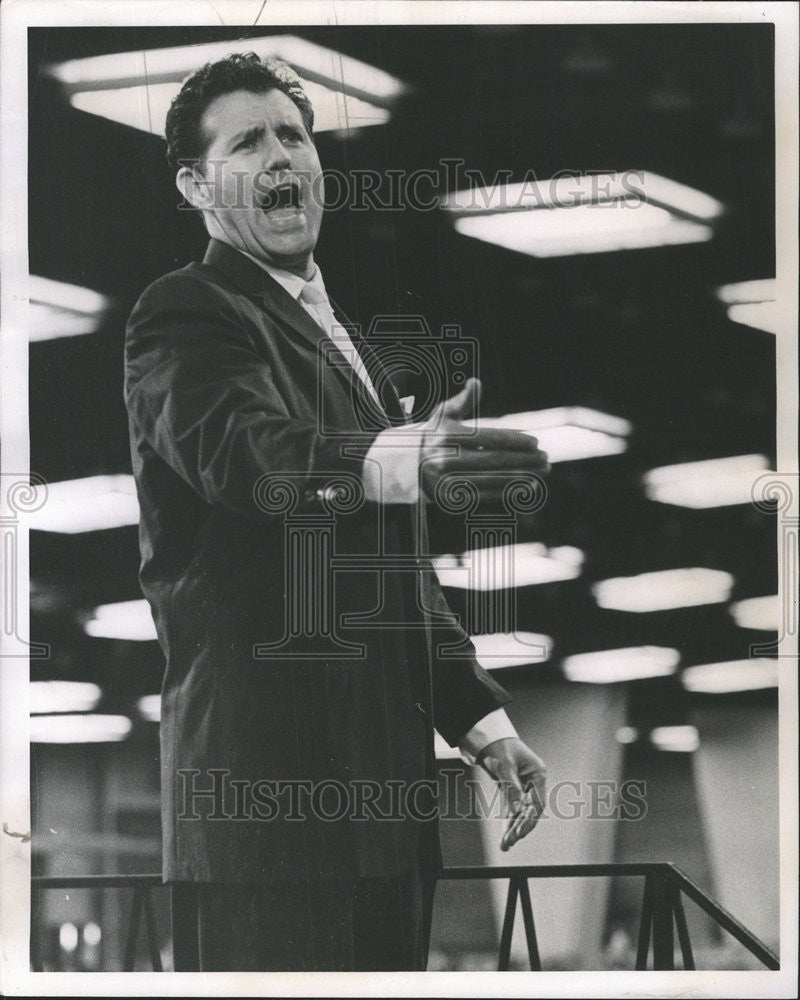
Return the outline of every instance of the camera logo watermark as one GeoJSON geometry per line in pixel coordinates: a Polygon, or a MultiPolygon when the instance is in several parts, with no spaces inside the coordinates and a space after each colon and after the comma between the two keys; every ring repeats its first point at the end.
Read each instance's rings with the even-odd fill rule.
{"type": "Polygon", "coordinates": [[[50,655],[50,646],[44,643],[32,642],[23,637],[22,617],[26,609],[20,605],[19,584],[20,569],[19,550],[20,519],[42,508],[47,501],[47,484],[45,479],[37,473],[32,472],[23,476],[3,473],[0,482],[0,535],[2,542],[0,557],[2,564],[2,588],[0,595],[2,602],[2,633],[0,637],[0,658],[16,658],[47,659],[50,655]],[[14,640],[10,649],[9,640],[14,640]]]}
{"type": "Polygon", "coordinates": [[[797,652],[780,652],[781,646],[786,639],[797,639],[798,629],[798,542],[800,538],[800,519],[798,515],[798,504],[800,475],[796,473],[782,473],[770,472],[762,475],[754,482],[751,493],[753,505],[761,512],[778,517],[779,566],[781,570],[779,590],[779,625],[777,642],[751,644],[749,651],[752,657],[795,657],[797,652]]]}
{"type": "MultiPolygon", "coordinates": [[[[253,497],[259,510],[282,519],[284,535],[285,623],[281,638],[254,646],[254,658],[366,658],[363,629],[400,628],[421,630],[438,623],[448,626],[458,623],[452,613],[444,620],[435,589],[425,575],[434,573],[425,530],[426,505],[465,519],[464,551],[474,552],[463,564],[470,577],[470,598],[463,624],[466,633],[503,632],[516,647],[525,641],[516,634],[516,593],[501,551],[516,544],[518,521],[540,510],[549,495],[542,475],[513,466],[496,469],[478,441],[481,431],[471,396],[479,369],[478,343],[455,325],[444,325],[435,333],[421,314],[375,316],[364,337],[356,326],[350,326],[344,348],[331,337],[318,341],[317,434],[353,471],[267,473],[257,481],[253,497]],[[338,613],[337,590],[347,588],[354,572],[373,577],[375,594],[367,612],[338,613]],[[395,608],[387,620],[386,594],[390,578],[401,576],[407,584],[404,613],[395,608]],[[404,503],[410,544],[397,546],[397,512],[387,513],[387,506],[404,503]],[[413,378],[413,408],[403,409],[393,385],[413,378]],[[342,535],[351,538],[355,517],[364,528],[356,551],[341,542],[342,535]],[[406,466],[404,492],[400,500],[390,494],[400,466],[406,466]],[[349,352],[364,360],[371,386],[357,372],[349,352]],[[391,445],[383,437],[379,456],[372,446],[383,431],[391,431],[391,445]],[[360,642],[352,642],[355,629],[361,630],[360,642]]],[[[475,655],[463,631],[458,639],[438,642],[437,655],[445,659],[475,655]]],[[[519,464],[529,463],[536,446],[531,438],[518,434],[519,464]]]]}

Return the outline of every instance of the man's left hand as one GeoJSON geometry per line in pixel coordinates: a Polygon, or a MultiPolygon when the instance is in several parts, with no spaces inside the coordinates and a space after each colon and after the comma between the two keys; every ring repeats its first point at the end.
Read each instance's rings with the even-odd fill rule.
{"type": "Polygon", "coordinates": [[[503,791],[509,820],[501,841],[501,850],[506,851],[534,828],[544,808],[546,785],[546,768],[542,760],[535,754],[517,737],[496,740],[486,746],[477,757],[477,761],[500,785],[503,791]]]}

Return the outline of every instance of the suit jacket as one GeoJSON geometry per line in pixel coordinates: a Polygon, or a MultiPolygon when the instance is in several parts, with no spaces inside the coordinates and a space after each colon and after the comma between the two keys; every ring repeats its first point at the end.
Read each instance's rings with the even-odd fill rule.
{"type": "MultiPolygon", "coordinates": [[[[433,724],[451,744],[509,697],[476,662],[473,648],[448,609],[429,562],[420,556],[424,523],[420,507],[367,503],[360,491],[364,455],[388,419],[363,413],[364,386],[321,328],[287,292],[255,263],[225,244],[211,240],[205,259],[164,276],[143,292],[130,317],[126,335],[125,380],[133,467],[140,504],[141,586],[150,604],[165,657],[161,726],[163,870],[165,880],[256,882],[287,879],[391,874],[440,861],[425,784],[435,778],[433,724]],[[461,645],[461,657],[444,656],[441,644],[461,645]]],[[[391,390],[386,407],[401,413],[391,390]]]]}

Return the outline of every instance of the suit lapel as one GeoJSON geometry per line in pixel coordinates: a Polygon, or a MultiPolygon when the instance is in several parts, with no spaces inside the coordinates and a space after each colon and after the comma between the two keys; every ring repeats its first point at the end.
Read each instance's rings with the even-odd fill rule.
{"type": "Polygon", "coordinates": [[[302,336],[316,348],[321,341],[327,339],[325,333],[312,319],[303,307],[276,281],[262,268],[243,254],[223,242],[211,239],[203,262],[220,271],[251,297],[258,299],[268,313],[280,322],[282,327],[302,336]]]}
{"type": "MultiPolygon", "coordinates": [[[[250,296],[258,299],[267,313],[285,330],[301,337],[312,346],[320,363],[326,358],[332,363],[326,364],[326,371],[331,370],[357,393],[356,398],[363,401],[368,394],[352,365],[336,344],[299,303],[267,272],[252,260],[222,241],[211,238],[203,262],[219,271],[250,296]]],[[[407,422],[395,388],[378,359],[358,330],[358,326],[350,321],[332,299],[331,304],[336,319],[344,326],[365,362],[368,372],[377,372],[382,391],[381,395],[386,409],[386,426],[407,422]]],[[[377,411],[375,403],[368,397],[368,412],[373,419],[377,411]]]]}
{"type": "MultiPolygon", "coordinates": [[[[349,387],[357,392],[356,399],[364,390],[363,384],[349,361],[336,344],[284,287],[256,263],[224,242],[211,238],[203,262],[221,272],[249,296],[257,300],[267,314],[289,335],[298,336],[313,348],[318,365],[325,364],[325,371],[331,371],[349,387]]],[[[373,413],[376,409],[374,402],[371,407],[373,413]]]]}
{"type": "Polygon", "coordinates": [[[358,325],[349,320],[347,316],[334,300],[330,297],[330,302],[335,318],[347,331],[354,346],[360,355],[370,377],[374,384],[380,388],[380,396],[387,414],[393,426],[408,422],[395,387],[382,363],[379,357],[361,333],[358,325]]]}

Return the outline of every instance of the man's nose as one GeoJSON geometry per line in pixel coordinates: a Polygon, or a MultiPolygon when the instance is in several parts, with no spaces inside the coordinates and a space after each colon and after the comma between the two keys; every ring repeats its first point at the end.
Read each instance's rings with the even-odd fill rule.
{"type": "Polygon", "coordinates": [[[287,151],[283,144],[277,137],[273,136],[268,142],[264,154],[263,166],[264,170],[272,172],[287,170],[291,165],[291,161],[287,151]]]}

